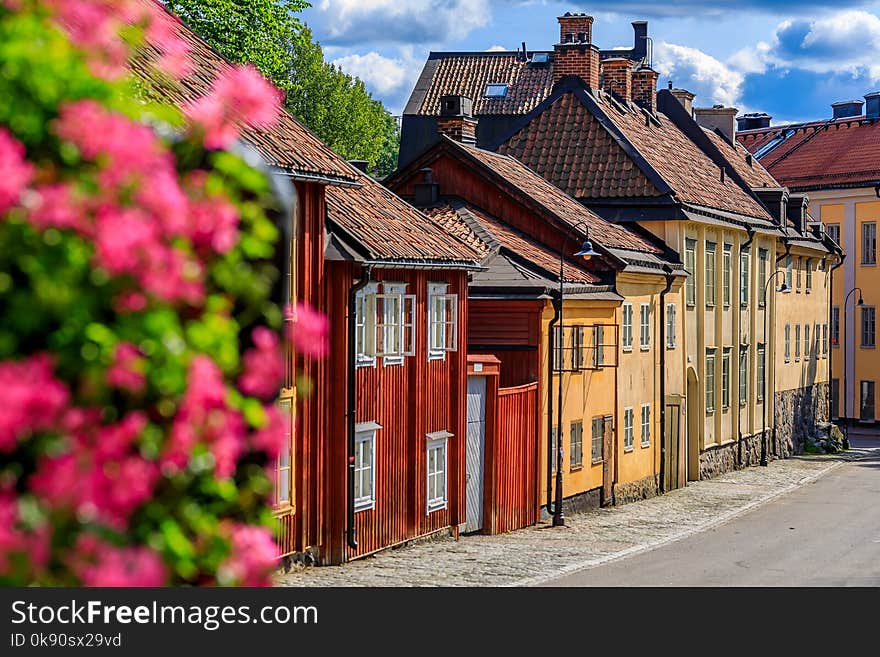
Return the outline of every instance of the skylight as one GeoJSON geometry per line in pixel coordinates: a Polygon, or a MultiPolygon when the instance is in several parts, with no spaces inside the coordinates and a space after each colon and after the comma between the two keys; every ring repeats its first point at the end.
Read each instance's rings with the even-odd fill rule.
{"type": "Polygon", "coordinates": [[[535,64],[543,64],[548,63],[549,59],[549,53],[540,52],[538,53],[534,53],[531,58],[531,62],[535,64]]]}
{"type": "Polygon", "coordinates": [[[507,96],[508,88],[508,84],[488,84],[485,91],[485,98],[504,98],[507,96]]]}
{"type": "Polygon", "coordinates": [[[794,134],[796,130],[789,129],[782,135],[774,138],[758,150],[754,155],[755,158],[760,159],[765,155],[778,146],[794,134]]]}

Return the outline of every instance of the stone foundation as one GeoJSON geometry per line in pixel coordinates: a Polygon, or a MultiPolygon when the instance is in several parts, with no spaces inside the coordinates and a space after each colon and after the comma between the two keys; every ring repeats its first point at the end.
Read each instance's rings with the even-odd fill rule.
{"type": "MultiPolygon", "coordinates": [[[[747,467],[758,465],[760,461],[761,449],[761,433],[759,432],[751,436],[743,436],[740,446],[739,441],[735,441],[721,445],[711,446],[703,451],[700,456],[700,479],[707,479],[719,476],[728,472],[747,467]]],[[[768,428],[767,433],[768,440],[768,457],[771,450],[770,440],[771,432],[768,428]]]]}
{"type": "MultiPolygon", "coordinates": [[[[601,489],[598,488],[563,499],[563,503],[562,507],[563,515],[567,515],[581,513],[601,507],[601,489]]],[[[540,519],[546,521],[553,517],[546,512],[546,505],[541,505],[540,519]]]]}
{"type": "Polygon", "coordinates": [[[816,439],[819,432],[819,425],[829,421],[828,396],[828,384],[824,383],[808,387],[785,391],[776,393],[774,409],[776,433],[776,453],[781,459],[803,452],[807,439],[816,439]]]}
{"type": "Polygon", "coordinates": [[[629,503],[654,497],[658,494],[659,484],[659,477],[656,475],[651,475],[636,481],[617,485],[614,489],[614,500],[616,505],[620,505],[629,503]]]}

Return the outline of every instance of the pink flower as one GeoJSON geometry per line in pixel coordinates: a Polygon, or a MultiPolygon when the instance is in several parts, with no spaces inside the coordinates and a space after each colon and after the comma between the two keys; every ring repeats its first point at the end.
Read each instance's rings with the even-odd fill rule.
{"type": "Polygon", "coordinates": [[[114,355],[114,360],[107,373],[107,382],[112,386],[134,393],[140,392],[147,381],[143,371],[146,362],[138,348],[131,343],[123,342],[117,345],[114,355]]]}
{"type": "Polygon", "coordinates": [[[186,109],[186,113],[191,123],[199,128],[204,134],[204,143],[206,148],[213,149],[228,147],[238,136],[240,129],[246,125],[256,128],[270,128],[275,124],[280,113],[281,93],[259,74],[256,69],[249,65],[234,67],[223,72],[216,79],[209,94],[189,105],[186,109]]]}
{"type": "Polygon", "coordinates": [[[254,449],[265,452],[269,458],[273,460],[277,458],[286,443],[285,437],[291,434],[291,418],[290,413],[282,413],[276,404],[272,404],[264,407],[267,419],[265,424],[251,435],[251,444],[254,449]]]}
{"type": "Polygon", "coordinates": [[[143,310],[147,307],[147,300],[146,296],[139,292],[128,291],[120,294],[114,301],[114,310],[120,314],[125,314],[139,312],[143,310]]]}
{"type": "Polygon", "coordinates": [[[50,530],[48,524],[43,524],[31,530],[24,529],[20,523],[21,519],[18,510],[18,499],[11,488],[3,486],[0,490],[0,576],[9,575],[16,560],[23,561],[29,574],[36,572],[44,568],[48,562],[50,530]]]}
{"type": "Polygon", "coordinates": [[[191,49],[189,45],[180,35],[176,23],[176,19],[155,5],[150,4],[151,10],[150,24],[146,32],[146,40],[163,53],[156,65],[173,77],[180,79],[192,72],[194,65],[190,57],[191,49]]]}
{"type": "Polygon", "coordinates": [[[65,28],[72,41],[86,52],[93,73],[98,76],[113,79],[124,75],[128,49],[119,36],[119,31],[123,23],[120,17],[131,11],[133,3],[127,0],[46,0],[55,10],[55,16],[60,25],[65,28]]]}
{"type": "Polygon", "coordinates": [[[63,183],[56,183],[41,186],[36,189],[38,199],[30,211],[29,218],[36,228],[43,230],[52,227],[63,229],[72,229],[85,234],[89,234],[88,220],[85,214],[85,210],[75,196],[69,184],[63,183]]]}
{"type": "Polygon", "coordinates": [[[160,587],[167,581],[167,570],[159,554],[149,548],[141,546],[116,547],[90,534],[83,534],[78,539],[70,559],[70,567],[84,585],[90,587],[160,587]]]}
{"type": "Polygon", "coordinates": [[[21,195],[22,191],[32,178],[34,172],[33,167],[25,158],[25,147],[19,142],[4,128],[0,126],[0,215],[4,214],[7,210],[17,204],[21,195]]]}
{"type": "Polygon", "coordinates": [[[0,453],[9,453],[14,449],[19,441],[36,432],[52,429],[59,419],[62,412],[68,404],[69,396],[67,388],[54,378],[51,360],[47,355],[39,355],[20,362],[0,362],[0,387],[3,391],[4,403],[0,405],[0,453]]]}
{"type": "Polygon", "coordinates": [[[218,573],[222,583],[251,587],[271,585],[270,576],[276,564],[278,550],[268,528],[235,524],[228,529],[230,540],[230,556],[219,566],[218,573]]]}
{"type": "Polygon", "coordinates": [[[264,399],[274,398],[278,393],[284,378],[285,370],[283,356],[278,335],[264,327],[259,327],[253,330],[252,336],[254,347],[246,351],[243,358],[243,372],[238,381],[238,386],[245,394],[264,399]]]}
{"type": "Polygon", "coordinates": [[[192,205],[190,219],[191,223],[190,232],[190,240],[196,248],[209,249],[219,254],[224,254],[230,251],[238,242],[239,236],[238,229],[239,217],[237,208],[225,198],[219,197],[213,197],[192,205]]]}
{"type": "Polygon", "coordinates": [[[301,302],[297,304],[295,312],[288,308],[284,314],[288,325],[289,337],[293,343],[296,350],[303,355],[319,358],[325,356],[329,350],[329,321],[325,315],[317,311],[307,304],[301,302]]]}

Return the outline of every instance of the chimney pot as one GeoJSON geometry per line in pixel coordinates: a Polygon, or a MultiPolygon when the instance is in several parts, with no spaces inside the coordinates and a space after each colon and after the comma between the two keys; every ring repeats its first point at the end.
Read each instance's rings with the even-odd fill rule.
{"type": "Polygon", "coordinates": [[[560,29],[560,41],[555,47],[553,66],[554,84],[558,83],[563,77],[571,75],[578,76],[589,86],[594,89],[599,88],[600,53],[598,48],[592,42],[592,31],[593,17],[585,14],[572,14],[568,12],[558,18],[560,29]]]}
{"type": "Polygon", "coordinates": [[[696,95],[687,90],[672,88],[672,84],[670,81],[670,90],[672,94],[685,109],[690,117],[693,115],[693,101],[696,95]]]}
{"type": "Polygon", "coordinates": [[[476,132],[478,123],[472,112],[473,102],[469,97],[449,95],[441,97],[441,114],[437,121],[437,130],[439,134],[447,136],[455,141],[465,144],[476,145],[476,132]]]}
{"type": "Polygon", "coordinates": [[[695,120],[701,126],[710,130],[718,129],[728,142],[735,145],[736,133],[736,115],[738,112],[737,108],[716,105],[711,108],[696,108],[694,111],[695,120]]]}
{"type": "Polygon", "coordinates": [[[761,112],[759,113],[750,113],[742,115],[736,119],[738,124],[737,128],[741,131],[745,130],[760,129],[765,129],[770,127],[772,117],[766,113],[761,112]]]}
{"type": "Polygon", "coordinates": [[[858,117],[862,115],[862,108],[865,103],[860,100],[852,100],[848,101],[841,101],[832,104],[833,115],[833,119],[838,119],[854,117],[858,117]]]}
{"type": "Polygon", "coordinates": [[[866,103],[866,118],[876,119],[880,117],[880,91],[867,94],[864,96],[866,103]]]}

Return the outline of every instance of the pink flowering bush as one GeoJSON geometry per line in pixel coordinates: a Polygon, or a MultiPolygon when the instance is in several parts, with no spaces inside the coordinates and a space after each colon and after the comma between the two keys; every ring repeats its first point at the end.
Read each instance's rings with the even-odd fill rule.
{"type": "Polygon", "coordinates": [[[280,233],[269,215],[276,211],[268,180],[227,149],[245,126],[268,127],[278,118],[280,97],[252,68],[233,68],[215,81],[211,93],[185,108],[163,106],[128,73],[128,62],[148,43],[159,75],[171,85],[192,70],[188,44],[177,35],[174,20],[153,0],[1,0],[0,5],[0,96],[0,308],[0,534],[0,584],[118,586],[209,585],[265,585],[277,552],[271,532],[271,474],[289,421],[274,402],[285,379],[284,341],[291,339],[306,356],[326,352],[327,320],[308,308],[299,308],[292,335],[281,336],[285,313],[272,301],[284,279],[274,262],[280,233]]]}

